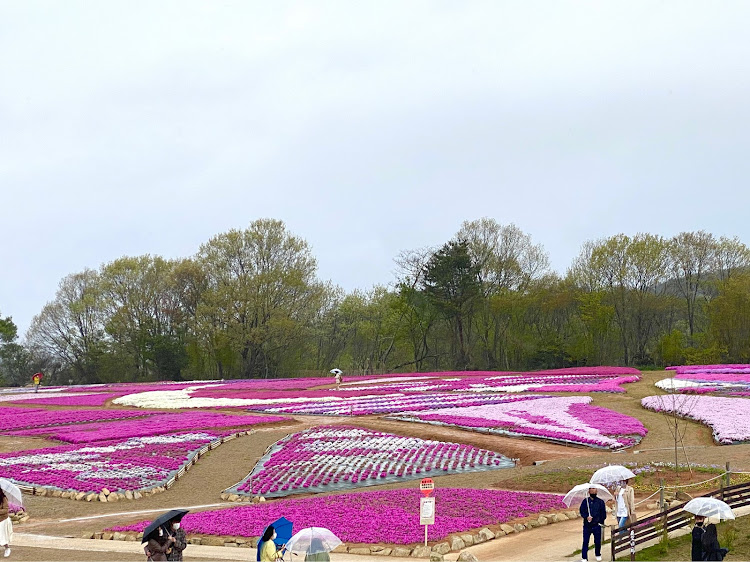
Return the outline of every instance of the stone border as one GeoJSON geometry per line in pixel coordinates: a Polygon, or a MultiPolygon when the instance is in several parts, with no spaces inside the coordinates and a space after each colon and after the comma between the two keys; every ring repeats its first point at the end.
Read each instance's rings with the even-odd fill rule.
{"type": "Polygon", "coordinates": [[[252,434],[256,430],[247,430],[228,435],[211,442],[205,445],[195,453],[189,455],[188,460],[161,485],[139,490],[129,490],[117,492],[113,492],[104,487],[99,493],[93,492],[81,492],[73,490],[64,490],[50,487],[19,485],[18,488],[24,493],[32,495],[64,498],[82,501],[116,502],[122,500],[133,500],[163,492],[172,487],[178,479],[182,477],[202,457],[225,442],[232,440],[238,437],[252,434]]]}
{"type": "MultiPolygon", "coordinates": [[[[533,517],[529,517],[499,525],[492,525],[475,530],[452,534],[442,541],[425,546],[416,544],[408,545],[387,545],[343,544],[332,551],[335,553],[347,553],[357,555],[368,555],[425,558],[441,560],[443,556],[451,552],[459,552],[470,546],[501,538],[501,537],[546,525],[578,518],[580,514],[574,510],[540,513],[533,517]]],[[[257,547],[258,537],[191,535],[187,543],[198,545],[251,548],[257,547]]],[[[95,533],[86,533],[80,538],[91,539],[133,541],[140,541],[143,533],[106,531],[95,533]]]]}

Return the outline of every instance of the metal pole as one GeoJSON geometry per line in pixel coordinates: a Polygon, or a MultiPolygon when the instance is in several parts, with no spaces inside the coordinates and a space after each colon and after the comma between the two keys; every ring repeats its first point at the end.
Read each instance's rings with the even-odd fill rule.
{"type": "Polygon", "coordinates": [[[425,525],[425,533],[424,546],[427,547],[428,535],[428,525],[425,525]]]}

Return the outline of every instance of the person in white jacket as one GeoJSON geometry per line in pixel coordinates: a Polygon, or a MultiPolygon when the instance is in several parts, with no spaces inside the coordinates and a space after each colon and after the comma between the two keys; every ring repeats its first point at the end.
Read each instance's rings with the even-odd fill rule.
{"type": "Polygon", "coordinates": [[[618,487],[615,494],[616,506],[616,515],[618,523],[618,528],[622,528],[637,521],[635,510],[634,490],[630,484],[633,479],[628,479],[623,486],[618,487]]]}

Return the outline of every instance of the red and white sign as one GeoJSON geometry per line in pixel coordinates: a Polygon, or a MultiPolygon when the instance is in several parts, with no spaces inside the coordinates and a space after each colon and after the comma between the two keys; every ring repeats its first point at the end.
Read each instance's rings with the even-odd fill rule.
{"type": "Polygon", "coordinates": [[[434,481],[430,478],[425,478],[420,481],[420,489],[425,497],[429,497],[434,489],[434,481]]]}

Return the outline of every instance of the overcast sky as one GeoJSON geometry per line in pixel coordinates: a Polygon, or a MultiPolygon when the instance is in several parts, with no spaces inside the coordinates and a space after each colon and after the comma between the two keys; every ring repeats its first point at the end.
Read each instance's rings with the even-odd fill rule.
{"type": "Polygon", "coordinates": [[[369,2],[73,1],[0,1],[0,314],[11,315],[22,331],[54,293],[62,276],[127,255],[191,256],[209,237],[263,217],[278,218],[312,245],[321,276],[349,290],[393,281],[393,259],[400,250],[445,243],[465,220],[489,216],[504,224],[514,222],[548,250],[553,267],[563,274],[585,240],[642,230],[669,236],[684,230],[705,229],[717,235],[738,235],[749,244],[750,51],[748,2],[543,2],[375,0],[369,2]]]}

